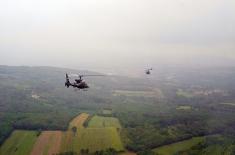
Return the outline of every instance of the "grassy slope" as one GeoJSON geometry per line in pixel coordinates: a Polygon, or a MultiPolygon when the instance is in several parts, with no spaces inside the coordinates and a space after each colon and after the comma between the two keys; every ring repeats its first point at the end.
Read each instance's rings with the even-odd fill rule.
{"type": "Polygon", "coordinates": [[[30,154],[31,151],[34,144],[37,138],[36,133],[37,132],[31,131],[22,131],[16,130],[18,131],[14,131],[10,137],[5,142],[1,147],[0,150],[0,154],[3,155],[26,155],[30,154]]]}
{"type": "Polygon", "coordinates": [[[94,116],[89,122],[88,127],[91,128],[97,128],[110,127],[119,128],[120,130],[121,126],[118,119],[113,117],[108,117],[94,116]]]}
{"type": "Polygon", "coordinates": [[[222,146],[218,145],[213,145],[211,146],[207,147],[209,148],[204,149],[204,154],[209,155],[219,155],[223,154],[224,148],[222,146]]]}
{"type": "Polygon", "coordinates": [[[159,154],[160,155],[171,155],[180,151],[186,150],[199,143],[205,140],[205,138],[203,137],[196,137],[189,140],[187,140],[180,142],[164,146],[154,149],[153,151],[159,154]]]}

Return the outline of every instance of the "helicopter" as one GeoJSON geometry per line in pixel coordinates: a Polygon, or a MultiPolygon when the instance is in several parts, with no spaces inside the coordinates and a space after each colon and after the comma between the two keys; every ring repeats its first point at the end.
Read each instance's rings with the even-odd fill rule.
{"type": "Polygon", "coordinates": [[[152,70],[153,70],[151,67],[150,69],[148,69],[144,72],[148,75],[150,75],[152,70]]]}
{"type": "Polygon", "coordinates": [[[71,86],[74,88],[78,88],[80,90],[85,90],[89,88],[88,84],[83,80],[83,77],[94,76],[106,76],[104,75],[80,75],[74,74],[68,75],[66,72],[66,78],[65,87],[69,88],[71,86]],[[76,80],[72,83],[70,82],[70,78],[71,76],[75,76],[79,78],[78,79],[74,79],[76,80]]]}

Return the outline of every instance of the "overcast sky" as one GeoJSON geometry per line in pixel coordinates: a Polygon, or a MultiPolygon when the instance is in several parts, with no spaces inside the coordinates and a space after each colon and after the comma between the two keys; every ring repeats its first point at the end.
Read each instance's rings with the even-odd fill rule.
{"type": "Polygon", "coordinates": [[[76,68],[103,68],[107,67],[114,68],[123,68],[123,66],[133,67],[137,67],[161,64],[173,65],[177,64],[190,65],[234,65],[235,59],[235,0],[0,0],[0,65],[23,65],[56,66],[76,68]]]}

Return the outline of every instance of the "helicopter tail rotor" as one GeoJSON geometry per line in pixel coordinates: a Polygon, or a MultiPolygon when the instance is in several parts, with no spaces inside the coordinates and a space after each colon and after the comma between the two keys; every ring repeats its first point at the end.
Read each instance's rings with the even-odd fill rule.
{"type": "Polygon", "coordinates": [[[69,80],[69,77],[67,73],[66,74],[66,80],[65,85],[68,89],[71,84],[69,80]]]}

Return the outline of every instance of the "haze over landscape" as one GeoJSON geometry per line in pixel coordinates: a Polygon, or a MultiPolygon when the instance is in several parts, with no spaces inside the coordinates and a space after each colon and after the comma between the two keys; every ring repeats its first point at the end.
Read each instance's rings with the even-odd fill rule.
{"type": "Polygon", "coordinates": [[[119,69],[124,67],[132,68],[160,65],[214,66],[235,66],[235,53],[234,55],[235,45],[235,0],[162,0],[150,0],[146,1],[140,0],[66,0],[1,0],[0,3],[0,61],[2,65],[54,66],[74,68],[93,69],[119,69]]]}
{"type": "Polygon", "coordinates": [[[0,0],[0,155],[235,155],[235,0],[0,0]]]}

